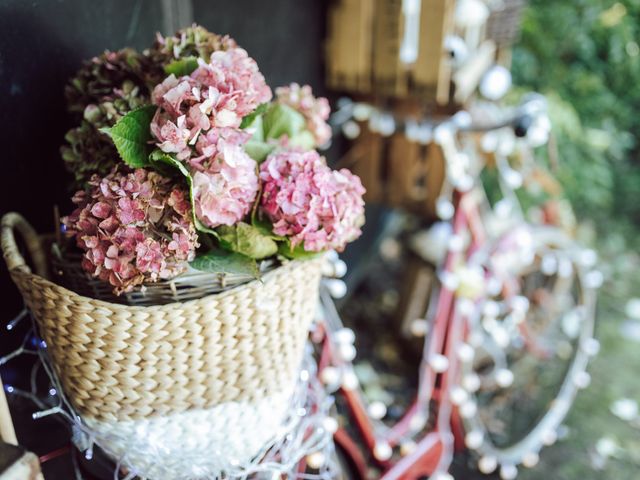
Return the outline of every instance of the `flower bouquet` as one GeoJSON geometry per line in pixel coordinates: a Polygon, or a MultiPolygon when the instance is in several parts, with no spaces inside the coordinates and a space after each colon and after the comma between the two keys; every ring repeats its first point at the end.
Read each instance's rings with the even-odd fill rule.
{"type": "Polygon", "coordinates": [[[309,87],[294,84],[276,89],[274,97],[255,61],[229,37],[221,37],[195,25],[167,38],[159,36],[153,46],[141,54],[131,49],[105,53],[85,64],[66,90],[70,112],[78,114],[79,126],[69,131],[61,154],[79,189],[72,199],[77,208],[61,221],[68,242],[59,242],[50,253],[58,284],[44,278],[45,267],[33,274],[16,249],[14,229],[25,236],[36,266],[43,264],[42,244],[22,218],[12,213],[3,218],[2,246],[13,278],[36,319],[64,394],[97,440],[114,455],[152,475],[167,478],[216,476],[252,459],[275,434],[285,415],[297,378],[308,328],[315,311],[322,252],[341,249],[359,235],[364,219],[361,181],[347,170],[332,171],[315,149],[330,140],[328,100],[314,97],[309,87]]]}

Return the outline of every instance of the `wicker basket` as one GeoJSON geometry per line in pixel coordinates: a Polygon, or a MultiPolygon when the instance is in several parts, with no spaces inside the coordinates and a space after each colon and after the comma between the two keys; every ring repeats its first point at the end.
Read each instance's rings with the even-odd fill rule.
{"type": "Polygon", "coordinates": [[[128,306],[98,300],[77,294],[45,278],[47,269],[47,258],[40,239],[28,223],[18,214],[10,213],[2,218],[2,250],[12,278],[37,322],[65,394],[79,414],[90,424],[112,429],[116,426],[130,428],[139,421],[164,421],[172,415],[195,419],[194,423],[202,423],[201,412],[215,410],[224,414],[231,406],[239,419],[244,415],[238,405],[247,406],[254,414],[252,421],[260,421],[260,415],[270,415],[277,421],[271,406],[265,408],[265,399],[276,399],[284,415],[287,392],[291,392],[297,379],[308,329],[315,312],[322,260],[292,261],[265,274],[260,281],[252,281],[219,293],[192,300],[155,306],[128,306]],[[14,235],[17,230],[22,236],[34,265],[34,274],[18,250],[14,235]]]}
{"type": "MultiPolygon", "coordinates": [[[[185,272],[174,278],[146,284],[142,287],[138,286],[134,290],[117,295],[113,293],[113,286],[108,283],[93,276],[84,270],[81,265],[82,253],[73,249],[71,245],[64,245],[62,249],[58,243],[52,243],[51,248],[50,262],[53,280],[60,285],[80,295],[109,302],[134,306],[154,306],[202,298],[207,295],[220,293],[236,286],[249,282],[255,278],[249,274],[220,274],[198,271],[190,268],[185,272]]],[[[260,263],[260,271],[262,275],[274,270],[278,265],[274,260],[267,260],[260,263]]]]}

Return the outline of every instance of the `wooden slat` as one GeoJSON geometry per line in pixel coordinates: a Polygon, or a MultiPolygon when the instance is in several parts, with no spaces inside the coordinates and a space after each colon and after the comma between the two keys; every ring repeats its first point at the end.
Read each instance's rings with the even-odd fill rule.
{"type": "Polygon", "coordinates": [[[440,194],[444,182],[446,169],[446,164],[444,156],[439,146],[433,143],[428,146],[428,162],[427,185],[428,198],[424,204],[424,215],[428,217],[435,217],[436,213],[435,205],[436,201],[440,194]]]}
{"type": "Polygon", "coordinates": [[[4,387],[0,379],[0,440],[10,444],[17,445],[17,440],[8,404],[6,399],[4,387]]]}
{"type": "Polygon", "coordinates": [[[402,133],[393,135],[389,152],[390,162],[390,169],[388,181],[388,200],[391,205],[401,207],[406,205],[411,197],[411,192],[415,179],[415,167],[419,160],[419,144],[408,140],[403,131],[402,133]]]}
{"type": "Polygon", "coordinates": [[[379,202],[383,201],[384,193],[384,188],[382,176],[383,171],[384,139],[379,135],[371,133],[366,126],[362,125],[362,132],[352,147],[340,163],[350,169],[360,177],[366,189],[366,192],[364,197],[366,202],[379,202]]]}
{"type": "Polygon", "coordinates": [[[456,102],[463,103],[467,100],[475,90],[484,74],[495,61],[496,47],[494,42],[490,40],[486,40],[479,47],[475,55],[457,71],[453,76],[453,81],[455,89],[454,96],[456,102]]]}
{"type": "Polygon", "coordinates": [[[399,59],[400,33],[401,10],[402,0],[376,0],[375,6],[374,29],[373,67],[374,87],[380,93],[391,95],[395,94],[397,74],[399,59]]]}
{"type": "MultiPolygon", "coordinates": [[[[452,27],[452,16],[453,0],[423,0],[421,11],[420,30],[420,41],[418,58],[414,66],[412,76],[415,90],[424,94],[440,90],[439,84],[443,81],[448,85],[448,68],[444,58],[443,45],[445,37],[452,27]]],[[[448,86],[439,94],[448,96],[448,86]]]]}

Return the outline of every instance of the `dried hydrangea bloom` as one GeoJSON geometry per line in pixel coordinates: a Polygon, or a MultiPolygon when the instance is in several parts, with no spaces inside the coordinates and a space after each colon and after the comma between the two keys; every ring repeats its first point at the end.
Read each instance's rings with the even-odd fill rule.
{"type": "Polygon", "coordinates": [[[159,33],[153,46],[144,53],[155,64],[165,65],[177,59],[191,57],[209,59],[212,53],[219,50],[226,50],[237,46],[236,42],[228,36],[222,36],[211,32],[200,26],[195,25],[180,30],[173,36],[163,37],[159,33]]]}
{"type": "Polygon", "coordinates": [[[300,112],[305,117],[307,129],[311,132],[315,140],[316,146],[322,146],[328,143],[331,137],[332,132],[330,127],[327,122],[330,114],[330,108],[328,100],[323,97],[315,98],[309,85],[300,86],[298,83],[292,83],[288,86],[280,87],[276,89],[276,98],[278,103],[287,105],[300,112]]]}
{"type": "Polygon", "coordinates": [[[199,56],[208,59],[214,51],[235,46],[233,39],[214,34],[201,27],[194,26],[180,31],[173,37],[158,37],[153,47],[144,55],[130,48],[115,51],[108,51],[86,62],[70,81],[65,90],[69,111],[82,115],[81,124],[68,132],[65,138],[67,143],[61,147],[61,151],[67,170],[74,175],[73,187],[82,188],[93,174],[106,175],[120,160],[112,141],[98,130],[103,127],[111,127],[123,116],[135,109],[150,103],[152,89],[165,78],[164,66],[180,58],[199,56]]]}
{"type": "MultiPolygon", "coordinates": [[[[130,48],[126,48],[118,51],[106,51],[102,54],[84,63],[80,69],[64,89],[69,112],[83,113],[88,105],[98,105],[108,101],[116,101],[124,98],[128,102],[134,101],[139,105],[147,103],[149,98],[152,83],[149,79],[149,72],[161,67],[154,67],[145,56],[130,48]]],[[[121,113],[126,104],[122,103],[118,106],[121,113]]]]}
{"type": "Polygon", "coordinates": [[[215,143],[215,157],[202,157],[195,159],[190,162],[193,169],[193,190],[195,209],[197,218],[207,226],[213,228],[223,225],[232,225],[238,222],[249,213],[254,202],[259,189],[256,163],[243,149],[240,144],[234,142],[238,138],[225,139],[220,136],[215,143]]]}
{"type": "Polygon", "coordinates": [[[106,52],[84,64],[65,89],[69,111],[83,114],[79,126],[70,130],[65,136],[66,144],[61,147],[61,153],[67,170],[74,175],[74,187],[81,188],[94,174],[105,175],[119,162],[119,157],[113,143],[108,136],[100,132],[100,128],[113,126],[123,115],[150,102],[149,73],[154,70],[145,57],[129,48],[114,52],[106,52]]]}
{"type": "Polygon", "coordinates": [[[60,152],[67,169],[74,177],[73,187],[81,189],[94,174],[101,176],[108,174],[118,162],[119,158],[116,148],[110,138],[101,132],[88,121],[82,121],[81,125],[68,131],[65,137],[66,144],[61,147],[60,152]]]}
{"type": "Polygon", "coordinates": [[[345,169],[335,171],[330,169],[316,151],[301,152],[297,151],[284,151],[270,155],[260,168],[260,177],[263,182],[263,191],[261,201],[261,207],[273,223],[273,232],[278,235],[289,237],[293,246],[301,244],[306,251],[318,252],[333,249],[342,251],[347,243],[356,239],[362,234],[360,228],[364,222],[364,202],[362,197],[365,191],[359,178],[345,169]]]}
{"type": "Polygon", "coordinates": [[[183,190],[175,187],[171,180],[155,172],[139,169],[129,173],[116,170],[103,178],[93,176],[87,190],[77,192],[73,199],[78,208],[63,220],[68,235],[75,238],[78,247],[85,251],[82,263],[83,268],[92,275],[113,285],[116,294],[129,291],[140,284],[174,277],[184,270],[188,261],[193,260],[198,243],[197,233],[192,219],[188,194],[183,190]]]}

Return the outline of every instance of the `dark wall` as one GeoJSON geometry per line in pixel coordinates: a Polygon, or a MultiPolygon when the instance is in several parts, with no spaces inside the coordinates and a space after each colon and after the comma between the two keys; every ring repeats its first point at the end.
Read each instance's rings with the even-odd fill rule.
{"type": "MultiPolygon", "coordinates": [[[[275,86],[294,81],[310,84],[322,93],[322,41],[324,34],[324,2],[316,0],[0,0],[0,132],[3,182],[0,188],[0,212],[19,211],[41,232],[53,231],[53,205],[59,205],[63,214],[69,210],[68,178],[58,153],[64,134],[72,126],[65,110],[63,92],[64,84],[84,60],[105,50],[131,46],[141,50],[152,43],[155,32],[170,33],[195,21],[218,33],[228,33],[255,58],[270,85],[275,86]]],[[[0,284],[3,306],[0,310],[0,326],[19,310],[21,303],[3,265],[0,269],[0,284]]],[[[4,336],[0,331],[0,345],[4,336]]]]}

